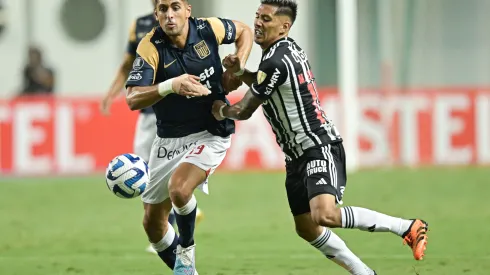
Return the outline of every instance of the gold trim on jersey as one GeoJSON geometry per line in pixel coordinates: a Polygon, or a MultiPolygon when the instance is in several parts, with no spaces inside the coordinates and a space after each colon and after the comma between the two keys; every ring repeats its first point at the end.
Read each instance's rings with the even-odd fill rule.
{"type": "Polygon", "coordinates": [[[203,59],[210,55],[211,54],[210,50],[204,40],[201,41],[195,45],[194,44],[194,48],[196,52],[201,59],[203,59]]]}
{"type": "Polygon", "coordinates": [[[151,39],[153,36],[155,32],[156,28],[153,28],[141,41],[138,46],[137,51],[137,52],[142,59],[143,59],[153,68],[154,72],[153,80],[153,84],[155,83],[157,70],[159,62],[159,55],[158,51],[155,46],[151,41],[151,39]]]}
{"type": "Polygon", "coordinates": [[[208,21],[216,37],[219,46],[220,45],[221,45],[223,40],[225,36],[225,27],[222,21],[216,17],[211,17],[209,18],[202,18],[207,21],[208,21]]]}

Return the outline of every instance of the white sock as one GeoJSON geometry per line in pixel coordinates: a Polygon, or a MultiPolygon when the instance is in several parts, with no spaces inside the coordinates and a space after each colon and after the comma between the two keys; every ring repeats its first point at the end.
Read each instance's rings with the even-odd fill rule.
{"type": "Polygon", "coordinates": [[[349,207],[351,206],[341,208],[342,220],[342,228],[357,228],[364,231],[375,232],[391,232],[401,237],[409,228],[413,220],[408,220],[400,218],[389,216],[378,212],[363,208],[359,207],[349,207]]]}
{"type": "Polygon", "coordinates": [[[168,225],[168,229],[166,233],[162,239],[157,243],[151,243],[152,247],[158,252],[161,252],[171,246],[175,238],[176,233],[175,232],[172,225],[169,223],[168,225]]]}
{"type": "Polygon", "coordinates": [[[309,243],[323,253],[325,256],[348,271],[354,275],[373,275],[374,271],[361,261],[346,245],[343,240],[330,230],[325,227],[322,233],[316,240],[309,243]]]}
{"type": "Polygon", "coordinates": [[[193,194],[190,200],[189,200],[187,204],[180,208],[173,204],[173,208],[175,213],[180,215],[183,216],[187,215],[193,211],[197,206],[197,201],[194,195],[193,194]]]}

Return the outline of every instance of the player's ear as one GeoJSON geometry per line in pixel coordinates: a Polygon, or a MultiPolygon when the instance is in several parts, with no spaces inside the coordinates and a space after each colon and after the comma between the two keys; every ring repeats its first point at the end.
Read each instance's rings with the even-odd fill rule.
{"type": "Polygon", "coordinates": [[[291,23],[288,21],[283,21],[281,25],[281,35],[287,33],[289,30],[291,26],[291,23]]]}
{"type": "Polygon", "coordinates": [[[191,4],[187,4],[186,11],[186,18],[192,17],[191,16],[192,6],[191,4]]]}

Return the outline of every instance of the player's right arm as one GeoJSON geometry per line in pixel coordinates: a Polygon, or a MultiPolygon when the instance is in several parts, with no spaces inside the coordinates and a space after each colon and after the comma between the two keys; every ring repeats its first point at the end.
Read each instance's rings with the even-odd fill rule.
{"type": "Polygon", "coordinates": [[[131,110],[137,110],[149,107],[153,105],[168,95],[172,93],[190,97],[203,96],[211,93],[208,89],[199,82],[200,77],[186,74],[166,80],[160,83],[155,83],[159,60],[159,55],[158,51],[150,40],[150,36],[146,36],[140,43],[137,50],[137,55],[130,73],[126,84],[127,90],[126,97],[126,101],[131,110]]]}

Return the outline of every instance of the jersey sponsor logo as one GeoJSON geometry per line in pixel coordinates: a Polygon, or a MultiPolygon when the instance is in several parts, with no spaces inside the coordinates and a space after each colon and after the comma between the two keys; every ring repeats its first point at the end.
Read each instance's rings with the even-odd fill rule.
{"type": "Polygon", "coordinates": [[[208,80],[213,74],[214,76],[215,71],[214,67],[212,67],[205,69],[204,72],[199,75],[201,83],[209,89],[211,90],[212,87],[209,80],[208,80]]]}
{"type": "Polygon", "coordinates": [[[165,69],[172,65],[176,60],[176,59],[171,62],[167,64],[164,64],[164,67],[165,69]]]}
{"type": "Polygon", "coordinates": [[[201,41],[195,45],[194,44],[194,48],[196,52],[201,59],[203,59],[210,55],[210,50],[204,40],[201,41]]]}
{"type": "Polygon", "coordinates": [[[200,30],[205,29],[206,26],[203,24],[199,24],[198,26],[197,24],[197,29],[200,30]]]}
{"type": "Polygon", "coordinates": [[[325,160],[314,160],[307,163],[307,176],[309,176],[318,173],[324,173],[328,172],[327,165],[327,161],[325,160]]]}
{"type": "Polygon", "coordinates": [[[158,45],[159,44],[163,43],[165,41],[162,39],[158,39],[160,40],[156,40],[155,43],[156,44],[158,45]]]}
{"type": "Polygon", "coordinates": [[[167,160],[171,160],[178,156],[179,155],[193,149],[195,145],[196,147],[197,141],[194,142],[186,144],[179,148],[175,149],[171,149],[164,146],[159,147],[157,157],[160,158],[166,158],[167,160]]]}
{"type": "Polygon", "coordinates": [[[259,85],[266,79],[267,75],[266,73],[260,70],[259,70],[257,74],[257,82],[259,85]]]}
{"type": "Polygon", "coordinates": [[[274,73],[271,78],[270,83],[267,85],[266,90],[266,95],[270,95],[273,91],[274,88],[276,84],[279,79],[281,73],[279,69],[277,68],[276,68],[274,73]]]}
{"type": "Polygon", "coordinates": [[[145,62],[144,61],[141,57],[138,57],[134,60],[133,65],[133,69],[134,71],[138,71],[143,67],[145,62]]]}
{"type": "Polygon", "coordinates": [[[134,74],[130,74],[128,78],[128,81],[138,81],[142,79],[142,75],[140,73],[136,73],[134,74]]]}
{"type": "Polygon", "coordinates": [[[231,40],[233,33],[233,29],[231,25],[230,26],[229,22],[227,22],[227,40],[231,40]]]}

